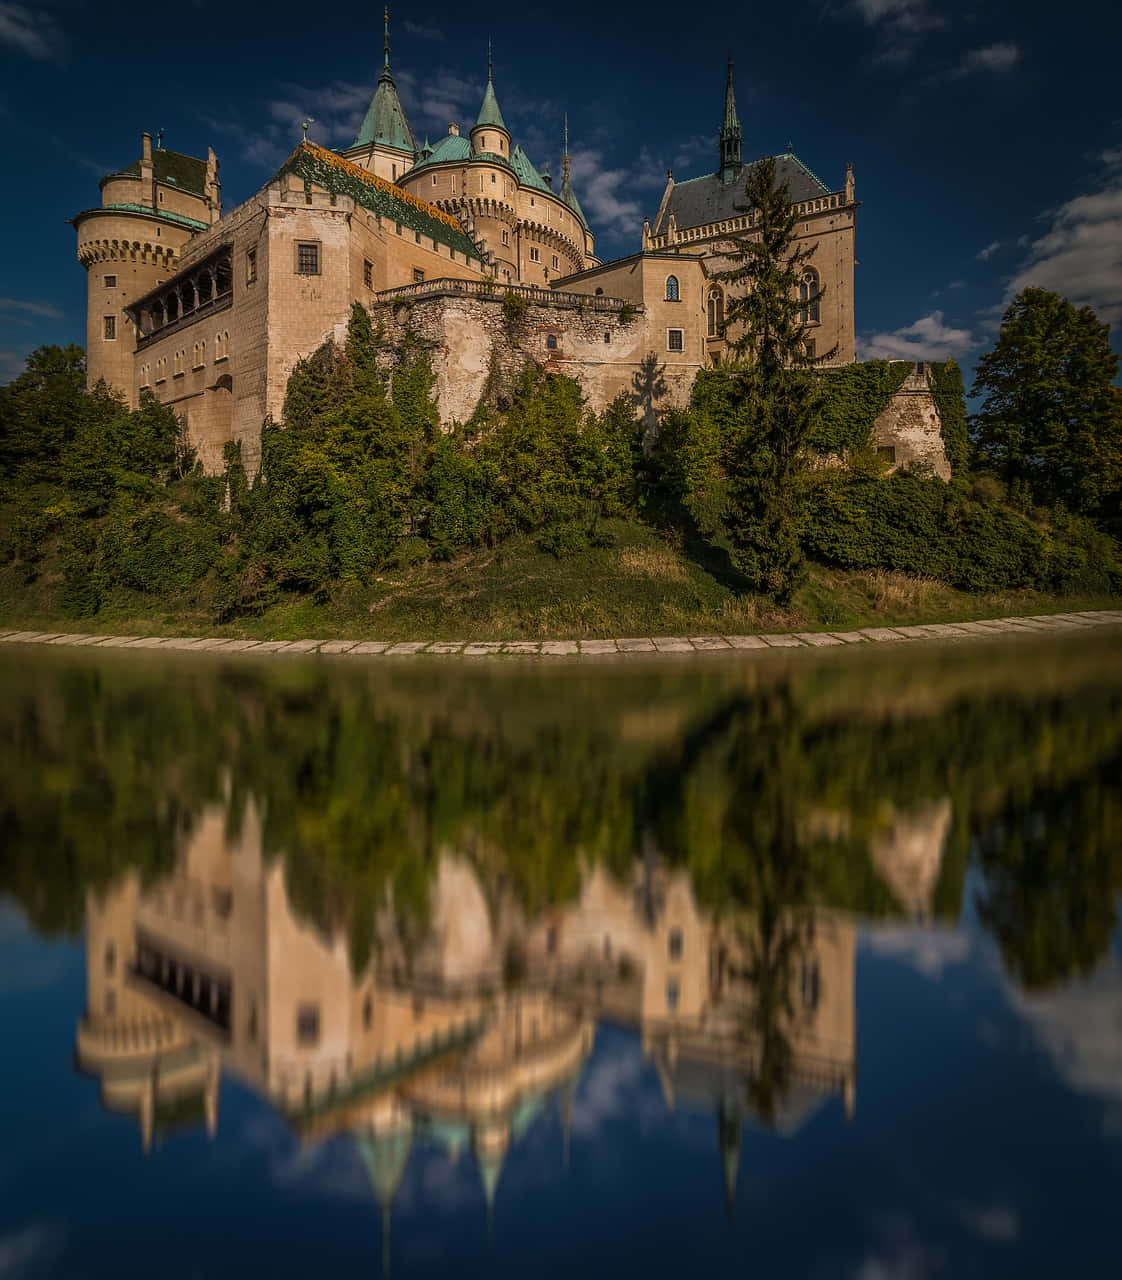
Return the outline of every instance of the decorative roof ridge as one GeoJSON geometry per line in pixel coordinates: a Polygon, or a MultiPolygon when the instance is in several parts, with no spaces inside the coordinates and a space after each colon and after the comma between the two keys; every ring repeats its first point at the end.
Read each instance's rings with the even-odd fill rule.
{"type": "Polygon", "coordinates": [[[315,159],[332,165],[351,177],[374,189],[381,191],[398,199],[461,233],[466,234],[459,220],[393,183],[360,167],[337,153],[326,149],[310,141],[303,140],[275,173],[271,183],[296,164],[301,154],[307,154],[315,159]]]}

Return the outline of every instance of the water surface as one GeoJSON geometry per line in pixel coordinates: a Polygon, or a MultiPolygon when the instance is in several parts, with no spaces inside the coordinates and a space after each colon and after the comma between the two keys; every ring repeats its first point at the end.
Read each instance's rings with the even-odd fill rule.
{"type": "Polygon", "coordinates": [[[0,1276],[497,1275],[919,1277],[1113,1273],[1122,1248],[1116,1201],[1122,1180],[1122,669],[1108,632],[1068,638],[647,664],[372,662],[7,650],[0,668],[0,1012],[6,1032],[0,1066],[0,1276]]]}

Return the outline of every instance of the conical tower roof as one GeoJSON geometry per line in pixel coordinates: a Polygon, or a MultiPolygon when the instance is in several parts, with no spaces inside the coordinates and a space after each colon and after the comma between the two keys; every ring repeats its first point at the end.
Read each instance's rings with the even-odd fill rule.
{"type": "Polygon", "coordinates": [[[723,126],[723,131],[727,133],[734,131],[739,134],[741,128],[736,108],[733,77],[733,62],[731,52],[728,59],[723,126]]]}
{"type": "Polygon", "coordinates": [[[388,7],[385,11],[384,65],[371,102],[353,145],[382,145],[413,153],[417,153],[417,144],[398,96],[395,83],[390,68],[389,52],[388,7]]]}
{"type": "Polygon", "coordinates": [[[587,221],[571,183],[570,160],[568,146],[568,137],[567,114],[564,123],[564,135],[562,169],[562,183],[560,191],[560,197],[578,217],[583,225],[587,228],[587,221]]]}
{"type": "Polygon", "coordinates": [[[498,128],[509,133],[498,104],[493,85],[493,71],[491,45],[489,41],[488,52],[488,79],[483,100],[475,128],[485,127],[498,128]]]}

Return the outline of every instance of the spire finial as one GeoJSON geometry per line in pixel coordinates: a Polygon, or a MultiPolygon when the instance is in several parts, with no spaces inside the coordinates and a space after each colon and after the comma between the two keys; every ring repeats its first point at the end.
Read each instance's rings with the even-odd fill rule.
{"type": "Polygon", "coordinates": [[[492,38],[489,36],[488,43],[488,83],[492,82],[493,76],[493,61],[492,38]]]}
{"type": "Polygon", "coordinates": [[[389,25],[388,8],[388,4],[384,9],[384,68],[389,71],[390,59],[389,25]]]}
{"type": "Polygon", "coordinates": [[[570,176],[570,167],[569,144],[567,111],[563,118],[563,154],[562,161],[563,179],[567,182],[570,176]]]}

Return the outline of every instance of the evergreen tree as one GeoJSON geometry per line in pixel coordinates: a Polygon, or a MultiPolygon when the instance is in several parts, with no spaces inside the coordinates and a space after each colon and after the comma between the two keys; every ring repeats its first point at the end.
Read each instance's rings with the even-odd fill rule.
{"type": "Polygon", "coordinates": [[[1006,311],[996,346],[980,360],[972,394],[985,396],[983,407],[972,422],[978,453],[1022,500],[1045,506],[1060,501],[1074,511],[1117,515],[1122,483],[1122,399],[1112,386],[1120,364],[1110,345],[1108,324],[1099,322],[1091,307],[1077,307],[1055,293],[1029,287],[1016,296],[1006,311]]]}

